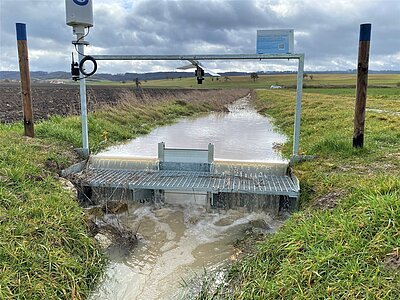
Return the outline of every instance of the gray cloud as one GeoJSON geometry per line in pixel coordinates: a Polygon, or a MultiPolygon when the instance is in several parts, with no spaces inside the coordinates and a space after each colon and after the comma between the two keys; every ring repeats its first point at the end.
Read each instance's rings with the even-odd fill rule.
{"type": "MultiPolygon", "coordinates": [[[[95,23],[88,38],[91,44],[86,51],[93,54],[179,54],[212,53],[255,53],[256,29],[295,28],[295,51],[306,53],[306,70],[339,70],[356,68],[359,24],[366,22],[372,22],[372,34],[370,62],[370,69],[399,69],[400,55],[400,0],[385,0],[349,1],[335,0],[319,1],[315,0],[227,1],[208,0],[188,1],[170,1],[148,0],[131,1],[123,0],[93,0],[95,11],[94,19],[95,23]]],[[[72,34],[71,28],[65,25],[64,0],[50,1],[1,0],[0,60],[0,70],[18,70],[15,35],[15,22],[25,22],[27,25],[31,70],[69,70],[72,34]]],[[[100,62],[99,71],[115,73],[132,72],[142,72],[158,70],[171,70],[181,64],[178,62],[100,62]]],[[[290,62],[228,62],[221,63],[211,62],[207,64],[218,70],[247,70],[295,69],[295,64],[290,62]]]]}

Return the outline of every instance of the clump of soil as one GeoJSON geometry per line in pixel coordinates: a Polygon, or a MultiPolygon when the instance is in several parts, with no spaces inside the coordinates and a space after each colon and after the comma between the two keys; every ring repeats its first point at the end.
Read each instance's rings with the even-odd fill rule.
{"type": "Polygon", "coordinates": [[[128,211],[128,207],[127,203],[116,201],[107,201],[102,207],[102,211],[106,214],[110,214],[108,213],[115,214],[119,214],[128,211]]]}
{"type": "Polygon", "coordinates": [[[44,164],[45,169],[57,174],[61,172],[61,170],[62,170],[57,162],[51,159],[47,159],[44,164]]]}
{"type": "Polygon", "coordinates": [[[317,209],[324,210],[330,210],[336,207],[339,202],[341,197],[343,197],[344,193],[344,191],[340,190],[341,191],[336,191],[330,192],[321,197],[317,199],[312,203],[312,207],[317,209]]]}
{"type": "Polygon", "coordinates": [[[133,248],[137,243],[139,237],[138,234],[139,227],[135,230],[127,228],[118,221],[117,215],[128,211],[127,203],[116,201],[109,201],[99,206],[93,206],[87,209],[86,210],[86,219],[89,232],[99,243],[101,247],[105,249],[111,246],[120,245],[129,248],[133,248]]]}
{"type": "Polygon", "coordinates": [[[385,261],[384,261],[386,265],[387,266],[392,269],[399,270],[400,268],[400,248],[398,248],[386,255],[385,261]]]}

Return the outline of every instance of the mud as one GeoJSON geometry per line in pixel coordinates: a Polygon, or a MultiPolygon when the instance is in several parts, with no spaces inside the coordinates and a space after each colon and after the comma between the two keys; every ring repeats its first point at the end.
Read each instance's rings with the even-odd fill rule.
{"type": "Polygon", "coordinates": [[[338,191],[330,192],[323,196],[317,199],[312,203],[312,207],[316,209],[325,210],[331,210],[337,206],[340,200],[344,195],[344,191],[340,190],[338,191]]]}
{"type": "Polygon", "coordinates": [[[391,253],[387,254],[387,255],[384,261],[387,267],[396,270],[400,270],[400,248],[395,248],[391,253]]]}
{"type": "Polygon", "coordinates": [[[128,204],[120,201],[106,201],[103,205],[95,206],[85,209],[85,216],[89,234],[95,238],[103,249],[106,249],[112,245],[119,245],[120,247],[124,247],[130,250],[131,249],[136,246],[138,239],[138,234],[139,226],[135,229],[126,227],[126,225],[119,222],[118,218],[113,218],[122,213],[128,213],[128,204]]]}

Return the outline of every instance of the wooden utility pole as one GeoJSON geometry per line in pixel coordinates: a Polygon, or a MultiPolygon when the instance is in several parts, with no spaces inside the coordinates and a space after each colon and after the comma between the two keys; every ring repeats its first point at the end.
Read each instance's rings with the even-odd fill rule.
{"type": "Polygon", "coordinates": [[[27,43],[26,24],[20,23],[16,23],[17,44],[18,48],[19,62],[20,75],[21,83],[21,91],[23,108],[24,126],[25,135],[30,137],[34,137],[34,129],[33,114],[31,97],[30,73],[29,69],[28,48],[27,43]]]}
{"type": "Polygon", "coordinates": [[[357,86],[355,107],[354,124],[353,143],[353,147],[362,148],[364,144],[364,136],[365,114],[366,102],[368,79],[369,56],[370,44],[371,28],[371,24],[360,24],[360,31],[358,57],[357,82],[357,86]]]}

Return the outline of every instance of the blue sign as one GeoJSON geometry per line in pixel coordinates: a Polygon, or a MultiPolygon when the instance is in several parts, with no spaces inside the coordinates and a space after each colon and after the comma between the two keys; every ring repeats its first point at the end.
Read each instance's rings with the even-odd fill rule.
{"type": "Polygon", "coordinates": [[[26,24],[22,23],[16,23],[17,40],[20,41],[26,41],[27,39],[26,28],[26,24]]]}
{"type": "Polygon", "coordinates": [[[287,54],[293,52],[293,45],[294,41],[293,34],[293,30],[257,30],[257,54],[287,54]]]}
{"type": "Polygon", "coordinates": [[[89,0],[73,0],[74,3],[81,6],[84,6],[88,4],[89,0]]]}

